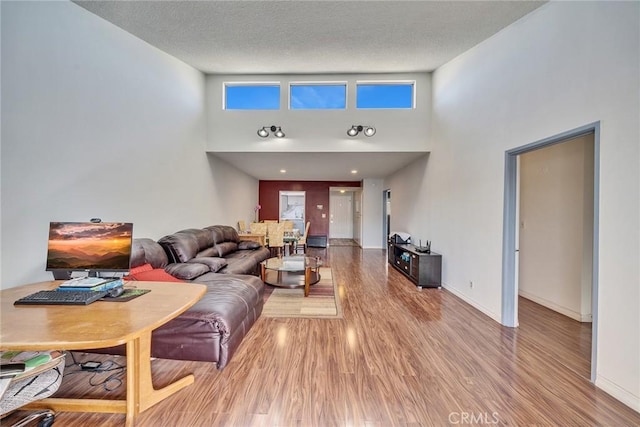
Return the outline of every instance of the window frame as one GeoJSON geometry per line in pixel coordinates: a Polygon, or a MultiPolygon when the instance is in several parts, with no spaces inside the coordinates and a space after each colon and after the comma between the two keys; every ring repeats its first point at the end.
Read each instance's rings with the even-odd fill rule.
{"type": "Polygon", "coordinates": [[[342,80],[337,80],[333,81],[290,81],[288,84],[288,94],[287,98],[288,108],[289,111],[346,111],[348,108],[348,92],[349,82],[342,80]],[[292,108],[291,103],[292,92],[291,88],[294,86],[340,86],[344,87],[345,100],[343,108],[292,108]]]}
{"type": "Polygon", "coordinates": [[[356,80],[355,85],[355,103],[354,108],[357,110],[412,110],[417,108],[417,80],[356,80]],[[389,86],[398,85],[396,86],[407,85],[412,85],[411,98],[411,107],[376,107],[366,108],[358,107],[358,87],[361,85],[376,85],[381,86],[385,85],[389,86]]]}
{"type": "Polygon", "coordinates": [[[231,111],[277,111],[281,110],[282,102],[282,83],[279,81],[227,81],[222,83],[222,110],[231,111]],[[274,109],[255,108],[245,109],[228,109],[226,105],[227,99],[227,87],[239,87],[242,86],[250,87],[248,86],[256,87],[277,86],[279,93],[279,99],[278,108],[274,109]]]}

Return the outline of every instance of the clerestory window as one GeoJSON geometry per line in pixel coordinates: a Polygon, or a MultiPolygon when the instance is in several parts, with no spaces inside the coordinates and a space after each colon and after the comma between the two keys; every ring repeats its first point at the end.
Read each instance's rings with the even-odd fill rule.
{"type": "Polygon", "coordinates": [[[356,109],[410,109],[415,107],[415,82],[358,82],[356,89],[356,109]]]}
{"type": "Polygon", "coordinates": [[[229,110],[276,110],[280,109],[280,83],[225,83],[224,92],[224,109],[229,110]]]}
{"type": "Polygon", "coordinates": [[[290,109],[294,110],[331,109],[346,109],[346,83],[335,83],[290,83],[290,109]]]}

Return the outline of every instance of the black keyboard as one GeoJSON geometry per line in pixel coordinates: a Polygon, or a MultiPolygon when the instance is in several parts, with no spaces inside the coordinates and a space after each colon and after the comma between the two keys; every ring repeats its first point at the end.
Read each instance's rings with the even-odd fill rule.
{"type": "Polygon", "coordinates": [[[66,291],[44,290],[26,296],[15,301],[13,305],[87,305],[92,303],[108,294],[106,291],[66,291]]]}

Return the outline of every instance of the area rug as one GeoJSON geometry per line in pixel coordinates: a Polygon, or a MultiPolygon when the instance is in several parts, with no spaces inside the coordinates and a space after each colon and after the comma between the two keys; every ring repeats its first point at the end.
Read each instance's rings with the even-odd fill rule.
{"type": "Polygon", "coordinates": [[[333,247],[340,246],[351,246],[356,247],[359,245],[352,239],[345,239],[331,238],[333,239],[329,239],[329,246],[335,246],[333,247]]]}
{"type": "Polygon", "coordinates": [[[336,285],[332,278],[332,273],[330,268],[319,268],[321,278],[319,282],[310,286],[309,297],[304,297],[304,290],[302,287],[293,289],[285,288],[275,288],[269,285],[265,285],[266,292],[266,301],[263,309],[262,316],[269,317],[308,318],[342,318],[342,312],[336,285]]]}

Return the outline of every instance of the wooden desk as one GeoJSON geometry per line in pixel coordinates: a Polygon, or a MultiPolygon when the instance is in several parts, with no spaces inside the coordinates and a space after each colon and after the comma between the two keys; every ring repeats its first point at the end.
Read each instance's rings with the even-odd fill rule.
{"type": "Polygon", "coordinates": [[[238,233],[240,240],[244,240],[253,241],[260,243],[262,246],[266,246],[266,236],[265,234],[245,233],[238,233]]]}
{"type": "Polygon", "coordinates": [[[47,398],[28,405],[30,409],[48,408],[59,411],[120,413],[126,414],[126,426],[132,426],[136,415],[195,381],[193,375],[188,375],[159,390],[154,389],[151,374],[150,352],[152,331],[185,311],[201,298],[207,289],[204,285],[187,283],[135,282],[136,286],[152,291],[128,302],[109,302],[99,301],[86,306],[34,305],[14,307],[13,302],[19,298],[43,289],[54,289],[61,281],[50,281],[8,289],[0,291],[0,349],[5,350],[78,350],[102,348],[126,344],[127,376],[126,400],[47,398]]]}

